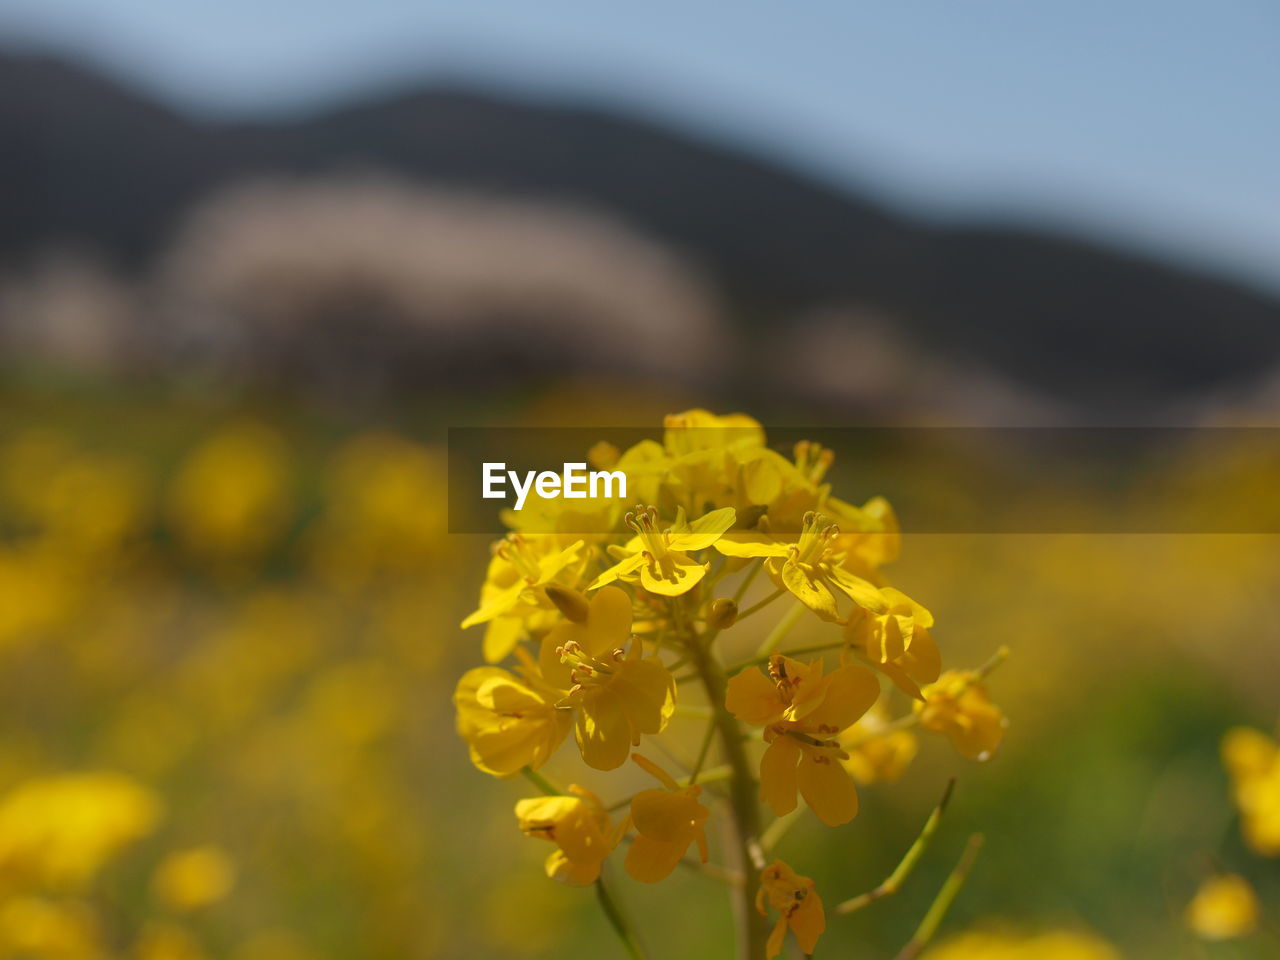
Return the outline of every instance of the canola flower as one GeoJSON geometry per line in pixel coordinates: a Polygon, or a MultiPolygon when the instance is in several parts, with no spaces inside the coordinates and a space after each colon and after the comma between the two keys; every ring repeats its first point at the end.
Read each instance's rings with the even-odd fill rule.
{"type": "Polygon", "coordinates": [[[757,910],[764,915],[766,904],[779,914],[778,918],[766,944],[766,959],[771,960],[782,953],[784,940],[788,930],[792,932],[799,947],[807,955],[813,953],[819,938],[825,929],[825,914],[822,902],[815,890],[814,882],[809,878],[800,876],[784,862],[776,860],[762,872],[756,899],[757,910]]]}
{"type": "MultiPolygon", "coordinates": [[[[641,883],[658,883],[682,867],[725,881],[737,903],[739,958],[766,960],[780,955],[789,934],[805,954],[813,953],[827,925],[822,900],[813,881],[772,855],[804,804],[824,826],[835,828],[856,819],[857,783],[893,782],[915,757],[917,731],[940,734],[968,759],[985,760],[997,749],[1008,723],[984,686],[990,667],[943,672],[932,612],[889,584],[881,568],[897,558],[902,538],[891,506],[881,497],[857,507],[831,494],[832,452],[808,441],[797,444],[789,458],[769,447],[762,425],[749,417],[692,410],[667,417],[662,437],[621,450],[601,442],[587,456],[593,465],[623,472],[642,501],[626,512],[614,504],[542,499],[502,516],[512,531],[496,544],[477,605],[461,627],[485,627],[480,653],[487,664],[466,671],[455,689],[456,724],[477,769],[501,778],[523,773],[541,792],[518,800],[515,813],[522,833],[556,844],[545,863],[546,876],[573,886],[592,885],[630,957],[645,957],[643,938],[619,904],[608,862],[620,850],[624,874],[641,883]],[[737,653],[759,614],[781,601],[789,604],[753,657],[737,653]],[[627,758],[658,782],[607,806],[602,800],[634,780],[621,772],[627,758]],[[576,763],[599,783],[558,788],[545,770],[576,763]],[[787,645],[788,634],[803,620],[827,640],[801,648],[787,645]],[[688,736],[690,719],[705,724],[701,736],[688,736]],[[563,747],[572,728],[575,750],[563,747]]],[[[922,855],[945,804],[944,799],[890,880],[868,894],[841,901],[836,914],[847,914],[897,890],[922,855]]],[[[910,946],[917,952],[931,937],[978,853],[976,837],[910,946]]]]}
{"type": "Polygon", "coordinates": [[[1247,935],[1257,927],[1259,916],[1258,898],[1248,881],[1236,874],[1219,874],[1206,878],[1187,907],[1185,915],[1186,924],[1196,935],[1205,940],[1229,940],[1247,935]]]}
{"type": "Polygon", "coordinates": [[[1031,934],[1000,930],[968,931],[950,938],[924,954],[924,960],[1121,960],[1121,954],[1110,944],[1093,933],[1073,930],[1053,930],[1031,934]]]}
{"type": "Polygon", "coordinates": [[[1236,727],[1224,736],[1221,747],[1223,762],[1231,779],[1233,797],[1241,819],[1241,827],[1246,844],[1257,854],[1264,857],[1280,857],[1280,742],[1262,732],[1248,727],[1236,727]]]}
{"type": "Polygon", "coordinates": [[[43,889],[70,890],[82,889],[119,850],[152,832],[161,814],[160,800],[148,789],[123,775],[108,773],[82,773],[40,778],[26,781],[0,799],[0,877],[18,877],[43,889]]]}

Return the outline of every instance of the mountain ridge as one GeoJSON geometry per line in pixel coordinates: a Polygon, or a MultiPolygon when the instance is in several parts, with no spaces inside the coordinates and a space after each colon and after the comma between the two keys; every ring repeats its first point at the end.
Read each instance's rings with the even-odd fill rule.
{"type": "Polygon", "coordinates": [[[687,256],[709,274],[746,330],[769,328],[829,305],[849,304],[888,316],[915,341],[1085,404],[1187,395],[1259,376],[1280,357],[1280,302],[1240,283],[1093,241],[991,220],[939,224],[913,219],[876,200],[832,187],[786,167],[683,132],[591,107],[528,102],[448,85],[385,93],[285,121],[217,122],[190,118],[92,70],[51,58],[0,54],[0,141],[10,145],[0,156],[0,264],[19,262],[54,243],[85,244],[124,269],[145,270],[190,207],[220,188],[249,177],[322,175],[351,170],[386,172],[416,181],[524,198],[561,200],[610,213],[687,256]]]}

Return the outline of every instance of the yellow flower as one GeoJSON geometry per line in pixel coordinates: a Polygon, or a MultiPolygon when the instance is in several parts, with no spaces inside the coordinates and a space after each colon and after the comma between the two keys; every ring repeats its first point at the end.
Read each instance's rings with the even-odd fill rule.
{"type": "Polygon", "coordinates": [[[0,800],[0,871],[17,873],[49,888],[78,889],[87,883],[122,847],[150,833],[160,816],[159,800],[148,790],[128,777],[106,773],[66,774],[26,781],[0,800]]]}
{"type": "Polygon", "coordinates": [[[880,566],[891,563],[898,558],[901,545],[900,527],[892,507],[884,497],[873,497],[859,508],[831,497],[826,501],[823,508],[840,527],[842,531],[836,548],[845,553],[845,567],[879,584],[878,571],[880,566]]]}
{"type": "Polygon", "coordinates": [[[528,766],[535,769],[547,760],[565,738],[572,722],[568,711],[556,708],[562,693],[546,682],[526,656],[522,665],[523,681],[504,669],[493,667],[473,668],[459,680],[454,697],[457,714],[457,732],[468,744],[471,760],[482,771],[497,776],[509,776],[528,766]]]}
{"type": "Polygon", "coordinates": [[[664,417],[664,447],[673,457],[704,451],[740,447],[762,447],[766,441],[761,423],[748,415],[739,413],[717,415],[699,407],[664,417]]]}
{"type": "Polygon", "coordinates": [[[729,680],[725,706],[745,723],[765,727],[764,736],[768,745],[760,764],[761,798],[779,817],[795,809],[797,789],[813,812],[826,824],[833,827],[853,819],[858,809],[857,792],[850,775],[841,762],[849,757],[836,738],[854,723],[879,699],[879,685],[873,673],[859,666],[845,665],[826,675],[821,658],[807,664],[781,655],[771,657],[767,675],[756,669],[744,670],[729,680]]]}
{"type": "Polygon", "coordinates": [[[840,738],[840,743],[849,757],[842,762],[858,784],[866,785],[878,782],[893,782],[899,779],[916,755],[918,748],[917,737],[909,730],[890,728],[887,713],[881,703],[877,703],[840,738]]]}
{"type": "Polygon", "coordinates": [[[484,652],[486,660],[491,663],[499,661],[513,649],[523,632],[523,625],[518,618],[541,614],[546,617],[546,627],[554,620],[555,606],[546,595],[545,586],[560,581],[569,586],[575,585],[586,557],[582,555],[583,541],[578,540],[562,548],[560,538],[550,535],[532,535],[510,534],[507,538],[496,543],[481,593],[480,607],[461,621],[463,630],[482,623],[492,624],[485,637],[484,652]]]}
{"type": "Polygon", "coordinates": [[[1110,945],[1093,934],[1066,930],[1057,930],[1031,935],[1000,931],[969,931],[953,937],[925,954],[925,960],[1120,960],[1120,954],[1110,945]]]}
{"type": "Polygon", "coordinates": [[[274,543],[289,518],[289,468],[283,438],[265,426],[250,422],[229,427],[205,442],[188,456],[175,477],[169,504],[171,521],[179,540],[195,554],[212,559],[242,561],[256,558],[274,543]]]}
{"type": "Polygon", "coordinates": [[[957,752],[970,759],[982,761],[988,759],[1001,742],[1008,720],[990,699],[977,671],[953,671],[945,672],[938,681],[922,689],[923,700],[915,701],[915,709],[924,728],[947,736],[957,752]]]}
{"type": "Polygon", "coordinates": [[[1225,940],[1245,936],[1257,927],[1259,908],[1257,897],[1252,887],[1244,878],[1233,874],[1221,874],[1209,878],[1204,881],[1187,907],[1185,919],[1189,928],[1200,937],[1207,940],[1225,940]]]}
{"type": "Polygon", "coordinates": [[[610,551],[618,562],[598,576],[587,589],[596,589],[617,580],[639,584],[649,593],[672,597],[686,593],[701,581],[710,565],[688,557],[688,552],[708,548],[735,523],[735,511],[729,506],[709,513],[689,524],[682,508],[678,510],[676,521],[664,531],[658,530],[656,507],[637,507],[636,512],[626,514],[626,522],[637,534],[623,548],[613,547],[610,551]]]}
{"type": "Polygon", "coordinates": [[[161,862],[153,877],[152,886],[159,899],[176,910],[193,910],[219,901],[229,893],[235,882],[235,866],[223,851],[213,846],[203,846],[173,853],[161,862]]]}
{"type": "Polygon", "coordinates": [[[822,902],[816,891],[814,882],[810,878],[801,876],[781,860],[776,860],[762,871],[760,885],[756,898],[757,909],[764,916],[766,903],[780,914],[766,945],[766,959],[771,960],[781,954],[787,930],[791,930],[802,952],[806,955],[812,954],[819,938],[825,929],[825,915],[822,902]]]}
{"type": "Polygon", "coordinates": [[[1233,795],[1241,816],[1241,828],[1247,845],[1260,856],[1280,857],[1280,744],[1260,731],[1240,726],[1229,731],[1223,739],[1222,754],[1224,764],[1232,779],[1233,795]]]}
{"type": "Polygon", "coordinates": [[[889,607],[882,613],[874,613],[859,607],[853,607],[844,630],[844,636],[849,648],[868,661],[887,676],[906,694],[917,699],[921,698],[920,684],[932,683],[938,679],[942,659],[928,629],[933,625],[933,616],[927,609],[892,587],[885,587],[880,590],[889,607]]]}
{"type": "Polygon", "coordinates": [[[145,925],[134,948],[133,957],[137,960],[205,960],[207,955],[191,932],[182,926],[171,922],[152,920],[145,925]]]}
{"type": "Polygon", "coordinates": [[[573,784],[569,789],[572,795],[548,796],[519,800],[515,807],[520,829],[525,835],[545,839],[555,844],[557,849],[548,856],[545,866],[548,877],[573,886],[586,886],[598,880],[603,862],[618,843],[622,831],[612,831],[609,816],[598,797],[590,791],[573,784]]]}
{"type": "Polygon", "coordinates": [[[765,568],[777,586],[786,588],[798,599],[824,619],[836,622],[843,619],[839,609],[838,596],[848,597],[857,606],[879,614],[888,611],[888,604],[880,589],[869,581],[849,571],[844,565],[846,557],[839,547],[841,533],[836,525],[828,523],[824,516],[811,511],[804,516],[801,532],[795,542],[766,536],[747,534],[722,539],[715,543],[716,549],[727,556],[745,558],[766,557],[765,568]]]}
{"type": "Polygon", "coordinates": [[[610,770],[622,765],[642,734],[654,735],[664,729],[675,708],[675,680],[657,657],[642,658],[642,642],[631,637],[632,614],[630,597],[616,586],[603,587],[590,602],[581,621],[565,620],[549,631],[542,641],[540,665],[543,676],[552,684],[568,691],[558,706],[576,708],[575,736],[585,761],[595,769],[610,770]],[[631,639],[629,655],[622,648],[631,639]]]}
{"type": "Polygon", "coordinates": [[[650,789],[637,793],[631,802],[631,820],[638,833],[626,855],[625,868],[632,877],[642,882],[655,883],[668,876],[684,856],[690,845],[696,843],[703,864],[708,860],[708,848],[704,825],[709,816],[709,809],[697,800],[703,790],[697,785],[682,787],[656,764],[639,754],[633,754],[631,759],[665,785],[666,790],[650,789]]]}
{"type": "Polygon", "coordinates": [[[9,896],[0,904],[0,955],[9,958],[26,957],[53,960],[100,960],[107,955],[98,918],[85,902],[73,900],[52,900],[30,896],[9,896]]]}

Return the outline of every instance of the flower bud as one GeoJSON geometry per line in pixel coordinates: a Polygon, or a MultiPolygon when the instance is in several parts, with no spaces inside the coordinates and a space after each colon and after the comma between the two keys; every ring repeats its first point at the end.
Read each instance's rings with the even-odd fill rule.
{"type": "Polygon", "coordinates": [[[718,598],[712,602],[708,610],[707,623],[710,628],[718,630],[727,628],[735,622],[738,614],[738,605],[730,598],[718,598]]]}
{"type": "Polygon", "coordinates": [[[593,467],[599,470],[610,470],[615,467],[621,456],[619,449],[614,445],[605,441],[599,441],[589,449],[587,456],[588,463],[593,467]]]}
{"type": "Polygon", "coordinates": [[[577,623],[582,623],[586,621],[588,614],[588,604],[582,594],[577,591],[554,584],[548,584],[544,589],[548,597],[568,620],[577,623]]]}

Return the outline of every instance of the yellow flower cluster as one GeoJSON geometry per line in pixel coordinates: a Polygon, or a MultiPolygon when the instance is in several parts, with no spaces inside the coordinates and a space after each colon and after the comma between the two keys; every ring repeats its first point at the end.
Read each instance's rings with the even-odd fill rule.
{"type": "Polygon", "coordinates": [[[1234,799],[1240,814],[1245,841],[1254,852],[1263,857],[1280,857],[1280,743],[1258,730],[1238,726],[1227,733],[1221,746],[1223,762],[1231,778],[1234,799]]]}
{"type": "Polygon", "coordinates": [[[1094,934],[1070,930],[1054,930],[1035,934],[1024,934],[1000,931],[976,931],[964,933],[952,938],[925,954],[925,960],[1120,960],[1120,954],[1115,948],[1094,934]]]}
{"type": "Polygon", "coordinates": [[[966,758],[990,758],[1004,736],[1005,718],[986,693],[983,670],[943,672],[931,611],[888,583],[881,568],[899,555],[900,533],[892,508],[880,497],[858,506],[835,497],[825,478],[834,457],[815,443],[800,442],[788,457],[771,448],[759,423],[749,417],[692,410],[667,417],[662,441],[645,440],[622,452],[602,443],[588,454],[592,464],[623,472],[643,503],[625,512],[614,500],[540,500],[504,517],[512,531],[494,546],[477,608],[461,626],[484,626],[483,665],[464,673],[455,692],[457,727],[477,768],[498,777],[527,773],[545,795],[520,800],[515,811],[522,832],[555,843],[546,874],[570,884],[598,883],[610,852],[626,841],[624,869],[642,883],[662,880],[683,862],[696,868],[710,857],[704,824],[721,810],[729,817],[736,841],[725,846],[730,871],[753,871],[759,879],[743,885],[780,914],[770,937],[751,919],[745,934],[771,957],[779,954],[788,928],[808,953],[825,925],[814,884],[780,861],[766,865],[758,801],[784,819],[803,801],[823,823],[833,827],[853,820],[859,807],[855,784],[896,779],[916,753],[915,728],[944,735],[966,758]],[[538,771],[555,756],[572,729],[580,762],[593,771],[617,771],[630,758],[662,784],[609,807],[582,785],[559,788],[538,771]],[[633,750],[668,730],[679,715],[706,720],[696,758],[681,758],[669,743],[659,747],[681,775],[675,776],[633,750]],[[792,605],[752,656],[727,666],[734,644],[751,633],[743,624],[776,601],[790,598],[792,605]],[[790,630],[804,618],[825,642],[787,651],[782,648],[790,630]],[[888,706],[893,691],[915,705],[894,718],[888,706]],[[721,764],[708,767],[716,740],[721,764]],[[615,825],[609,812],[628,808],[615,825]]]}
{"type": "Polygon", "coordinates": [[[380,431],[359,434],[332,447],[250,418],[207,423],[207,414],[132,410],[130,416],[75,416],[55,432],[56,417],[10,417],[0,436],[0,668],[6,736],[0,746],[0,956],[40,960],[309,960],[317,956],[435,956],[434,928],[402,891],[425,881],[424,835],[444,816],[423,810],[419,758],[436,743],[406,745],[420,733],[400,719],[430,688],[443,700],[439,647],[422,642],[421,623],[455,613],[445,576],[444,457],[437,449],[380,431]],[[315,930],[317,903],[358,912],[361,923],[315,930]],[[328,863],[302,880],[296,863],[328,863]]]}
{"type": "Polygon", "coordinates": [[[1233,874],[1219,874],[1207,878],[1201,885],[1186,909],[1186,924],[1200,937],[1207,940],[1227,940],[1247,935],[1257,927],[1259,912],[1258,899],[1251,885],[1243,877],[1233,874]]]}

